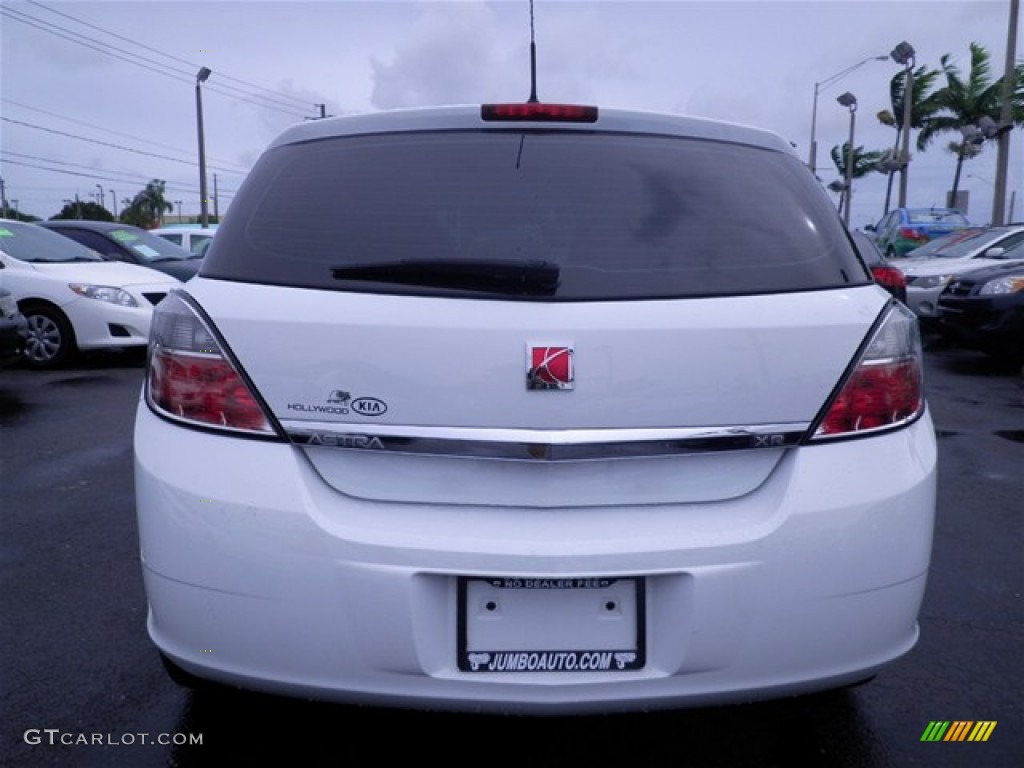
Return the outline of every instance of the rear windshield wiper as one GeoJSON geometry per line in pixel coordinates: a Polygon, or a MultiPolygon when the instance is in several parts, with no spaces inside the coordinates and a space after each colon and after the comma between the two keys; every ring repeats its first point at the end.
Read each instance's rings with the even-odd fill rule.
{"type": "Polygon", "coordinates": [[[559,286],[559,265],[544,261],[476,260],[444,259],[424,260],[408,259],[390,262],[353,264],[333,267],[331,272],[336,280],[354,280],[458,289],[508,294],[553,295],[559,286]]]}

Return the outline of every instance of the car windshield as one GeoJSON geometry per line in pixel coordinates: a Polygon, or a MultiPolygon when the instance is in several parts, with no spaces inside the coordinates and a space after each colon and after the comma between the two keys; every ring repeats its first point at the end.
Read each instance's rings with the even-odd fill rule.
{"type": "Polygon", "coordinates": [[[45,263],[88,262],[104,261],[102,257],[94,251],[57,233],[29,223],[13,222],[1,222],[0,227],[0,250],[19,261],[45,263]]]}
{"type": "Polygon", "coordinates": [[[960,226],[968,226],[970,222],[958,211],[953,210],[931,209],[925,210],[914,210],[908,211],[908,220],[910,224],[914,225],[939,223],[960,226]]]}
{"type": "Polygon", "coordinates": [[[181,247],[145,230],[133,228],[109,230],[108,235],[122,245],[130,249],[145,261],[149,263],[172,260],[185,260],[191,258],[193,254],[181,247]]]}
{"type": "Polygon", "coordinates": [[[989,245],[1005,237],[1010,230],[1003,228],[988,229],[953,243],[934,254],[935,258],[965,258],[985,249],[989,245]]]}

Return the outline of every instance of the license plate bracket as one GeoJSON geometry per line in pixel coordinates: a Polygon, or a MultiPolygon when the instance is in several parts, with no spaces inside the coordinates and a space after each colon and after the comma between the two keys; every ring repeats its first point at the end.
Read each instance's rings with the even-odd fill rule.
{"type": "Polygon", "coordinates": [[[642,669],[646,662],[644,578],[627,577],[533,578],[529,577],[459,577],[457,584],[457,647],[458,669],[471,673],[567,672],[621,672],[642,669]]]}

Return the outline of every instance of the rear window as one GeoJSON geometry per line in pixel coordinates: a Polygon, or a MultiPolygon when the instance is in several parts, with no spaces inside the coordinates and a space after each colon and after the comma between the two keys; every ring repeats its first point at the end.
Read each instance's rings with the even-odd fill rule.
{"type": "Polygon", "coordinates": [[[908,217],[909,223],[916,225],[941,224],[956,226],[968,226],[969,223],[965,216],[957,211],[925,210],[918,211],[908,211],[908,217]]]}
{"type": "Polygon", "coordinates": [[[476,132],[452,131],[331,138],[268,150],[247,177],[200,271],[204,277],[312,288],[426,295],[488,295],[487,285],[409,284],[377,279],[373,265],[425,262],[543,264],[557,276],[557,287],[540,295],[528,292],[515,298],[571,301],[714,296],[818,289],[871,281],[855,253],[830,200],[799,160],[779,152],[705,140],[582,132],[476,132]]]}

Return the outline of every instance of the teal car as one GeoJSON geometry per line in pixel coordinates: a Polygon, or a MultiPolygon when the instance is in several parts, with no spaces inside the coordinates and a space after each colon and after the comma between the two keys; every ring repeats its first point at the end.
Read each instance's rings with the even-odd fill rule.
{"type": "Polygon", "coordinates": [[[876,243],[886,258],[900,257],[934,239],[973,226],[959,210],[951,208],[896,208],[889,212],[875,225],[865,228],[873,233],[876,243]]]}

